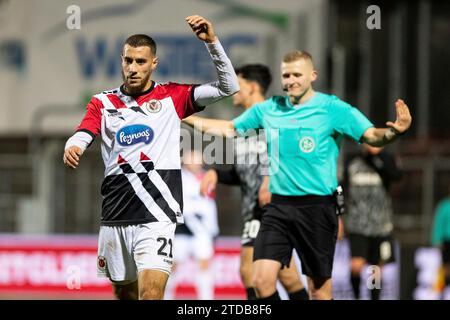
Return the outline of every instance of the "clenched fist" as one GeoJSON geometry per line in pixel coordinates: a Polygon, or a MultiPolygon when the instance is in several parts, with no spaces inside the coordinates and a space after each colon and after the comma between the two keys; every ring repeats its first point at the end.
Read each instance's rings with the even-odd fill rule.
{"type": "Polygon", "coordinates": [[[212,26],[211,22],[210,22],[204,18],[198,15],[193,15],[185,18],[191,28],[198,38],[203,41],[209,43],[213,43],[217,38],[214,32],[213,26],[212,26]]]}
{"type": "Polygon", "coordinates": [[[71,146],[65,150],[63,158],[63,161],[66,166],[70,168],[75,169],[78,167],[81,155],[83,154],[83,152],[79,147],[75,146],[71,146]]]}

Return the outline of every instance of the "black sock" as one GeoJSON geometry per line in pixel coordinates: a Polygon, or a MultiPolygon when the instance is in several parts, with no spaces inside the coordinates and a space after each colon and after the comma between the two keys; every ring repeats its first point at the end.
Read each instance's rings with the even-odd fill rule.
{"type": "Polygon", "coordinates": [[[370,290],[371,295],[371,299],[374,300],[378,300],[380,299],[380,295],[381,289],[374,288],[370,290]]]}
{"type": "Polygon", "coordinates": [[[309,296],[308,293],[305,288],[302,289],[288,294],[290,300],[309,300],[309,296]]]}
{"type": "Polygon", "coordinates": [[[279,295],[278,291],[275,291],[273,294],[267,297],[263,298],[258,298],[258,300],[281,300],[280,296],[279,295]]]}
{"type": "Polygon", "coordinates": [[[352,275],[351,278],[351,283],[353,290],[355,298],[356,299],[358,300],[360,297],[360,282],[361,280],[360,275],[352,275]]]}
{"type": "Polygon", "coordinates": [[[247,298],[247,300],[256,300],[257,298],[255,290],[253,287],[248,287],[250,288],[246,288],[247,298]]]}
{"type": "Polygon", "coordinates": [[[445,279],[445,287],[446,287],[450,286],[450,276],[446,276],[445,279]]]}

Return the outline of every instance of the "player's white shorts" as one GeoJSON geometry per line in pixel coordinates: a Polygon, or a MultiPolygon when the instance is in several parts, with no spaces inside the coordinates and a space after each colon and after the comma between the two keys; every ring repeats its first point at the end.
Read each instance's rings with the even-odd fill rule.
{"type": "Polygon", "coordinates": [[[182,234],[178,235],[178,233],[175,237],[174,248],[174,258],[177,263],[183,261],[187,260],[189,257],[193,257],[197,260],[208,260],[212,258],[214,253],[214,245],[213,240],[210,236],[206,235],[197,235],[193,236],[182,234]]]}
{"type": "Polygon", "coordinates": [[[170,274],[172,269],[173,259],[173,241],[176,224],[171,222],[151,222],[151,223],[121,226],[100,226],[98,246],[98,253],[97,270],[99,276],[108,277],[112,281],[126,283],[137,281],[139,271],[150,269],[153,270],[159,270],[170,274]]]}

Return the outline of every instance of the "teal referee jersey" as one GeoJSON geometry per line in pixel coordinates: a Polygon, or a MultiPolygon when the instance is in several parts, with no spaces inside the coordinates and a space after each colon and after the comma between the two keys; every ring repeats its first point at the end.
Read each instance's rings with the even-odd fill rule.
{"type": "Polygon", "coordinates": [[[337,186],[337,160],[343,136],[347,136],[359,142],[364,132],[373,125],[360,111],[335,96],[316,92],[306,103],[294,106],[290,102],[288,97],[275,96],[246,110],[242,115],[233,120],[234,127],[239,134],[244,134],[251,129],[265,129],[270,159],[270,191],[275,194],[290,196],[321,195],[332,195],[337,186]]]}

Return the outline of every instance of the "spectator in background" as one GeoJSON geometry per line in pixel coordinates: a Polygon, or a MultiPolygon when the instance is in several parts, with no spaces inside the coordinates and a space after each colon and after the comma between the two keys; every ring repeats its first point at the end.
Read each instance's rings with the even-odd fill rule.
{"type": "Polygon", "coordinates": [[[444,273],[445,278],[445,282],[444,295],[445,291],[450,289],[450,188],[449,190],[449,195],[438,203],[435,213],[434,223],[432,233],[432,245],[440,247],[442,254],[442,262],[444,273]]]}
{"type": "MultiPolygon", "coordinates": [[[[345,218],[345,228],[349,238],[351,254],[351,282],[356,300],[360,298],[360,291],[361,273],[364,267],[368,263],[372,265],[381,266],[395,260],[393,246],[393,215],[392,200],[389,194],[391,183],[402,176],[394,158],[382,149],[363,144],[362,152],[346,161],[344,172],[344,190],[347,195],[346,199],[347,211],[345,218]]],[[[381,288],[371,288],[371,300],[379,300],[381,288]]]]}
{"type": "Polygon", "coordinates": [[[214,239],[219,233],[216,203],[210,194],[203,197],[200,193],[200,184],[205,173],[202,167],[202,154],[198,151],[188,152],[183,155],[182,179],[183,189],[184,217],[185,224],[177,226],[175,234],[174,247],[174,252],[173,279],[169,280],[168,290],[169,294],[166,298],[174,295],[174,291],[177,280],[177,271],[183,267],[183,263],[190,257],[194,258],[198,266],[197,272],[193,278],[199,300],[210,300],[214,299],[214,275],[211,271],[211,261],[214,254],[214,239]]]}

